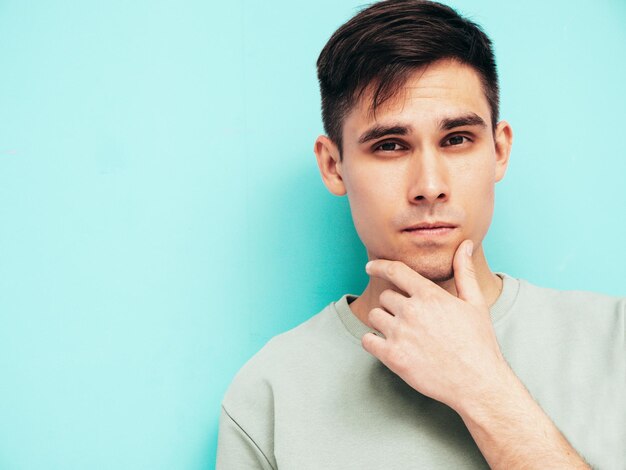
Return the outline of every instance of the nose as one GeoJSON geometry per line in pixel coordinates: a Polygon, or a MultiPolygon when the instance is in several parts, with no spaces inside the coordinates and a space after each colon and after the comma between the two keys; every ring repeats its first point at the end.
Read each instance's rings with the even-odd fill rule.
{"type": "Polygon", "coordinates": [[[426,150],[417,155],[415,155],[410,164],[411,168],[409,172],[410,182],[408,195],[411,203],[418,204],[433,204],[437,202],[445,202],[450,197],[449,176],[447,166],[444,158],[435,151],[430,151],[426,150]]]}

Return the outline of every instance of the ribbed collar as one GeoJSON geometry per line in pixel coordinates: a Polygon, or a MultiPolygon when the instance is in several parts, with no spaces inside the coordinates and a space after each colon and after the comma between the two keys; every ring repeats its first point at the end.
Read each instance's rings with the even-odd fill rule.
{"type": "MultiPolygon", "coordinates": [[[[369,328],[354,315],[348,305],[359,296],[350,294],[346,294],[337,301],[330,305],[348,332],[360,342],[362,336],[366,333],[370,332],[378,334],[375,330],[369,328]]],[[[498,298],[490,309],[491,318],[494,324],[503,317],[511,308],[515,302],[519,291],[519,280],[502,273],[495,273],[503,279],[503,285],[502,290],[498,298]]]]}

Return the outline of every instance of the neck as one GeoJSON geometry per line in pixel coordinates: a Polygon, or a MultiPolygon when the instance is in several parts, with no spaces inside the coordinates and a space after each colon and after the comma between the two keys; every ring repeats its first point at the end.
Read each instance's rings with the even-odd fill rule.
{"type": "MultiPolygon", "coordinates": [[[[372,309],[380,306],[379,301],[380,294],[385,290],[390,289],[399,291],[394,285],[384,280],[374,277],[370,277],[369,283],[361,295],[349,305],[354,315],[361,321],[369,327],[371,327],[367,317],[369,313],[372,309]]],[[[485,258],[481,245],[475,249],[472,257],[476,271],[477,279],[484,298],[487,304],[491,307],[496,301],[500,294],[502,287],[502,279],[491,271],[485,258]]],[[[457,296],[457,292],[454,277],[448,280],[436,283],[442,288],[452,295],[457,296]]]]}

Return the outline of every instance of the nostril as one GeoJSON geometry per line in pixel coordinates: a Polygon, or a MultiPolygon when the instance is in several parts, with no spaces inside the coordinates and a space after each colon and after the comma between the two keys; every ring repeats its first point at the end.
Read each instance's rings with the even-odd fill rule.
{"type": "Polygon", "coordinates": [[[422,195],[415,196],[413,200],[416,201],[428,201],[443,200],[447,199],[447,197],[446,193],[440,193],[440,194],[433,198],[428,196],[422,195]]]}

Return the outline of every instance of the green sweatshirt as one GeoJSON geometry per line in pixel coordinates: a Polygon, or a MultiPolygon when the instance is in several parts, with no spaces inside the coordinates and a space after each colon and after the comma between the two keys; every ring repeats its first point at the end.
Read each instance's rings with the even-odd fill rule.
{"type": "MultiPolygon", "coordinates": [[[[370,329],[352,314],[348,304],[356,297],[347,294],[301,325],[272,339],[237,374],[224,398],[218,441],[217,470],[269,469],[279,470],[456,469],[489,468],[458,414],[447,406],[417,392],[361,347],[360,338],[370,329]]],[[[492,320],[504,357],[535,399],[573,446],[596,470],[626,470],[626,300],[587,292],[552,290],[538,287],[503,274],[503,291],[491,310],[492,320]]]]}

